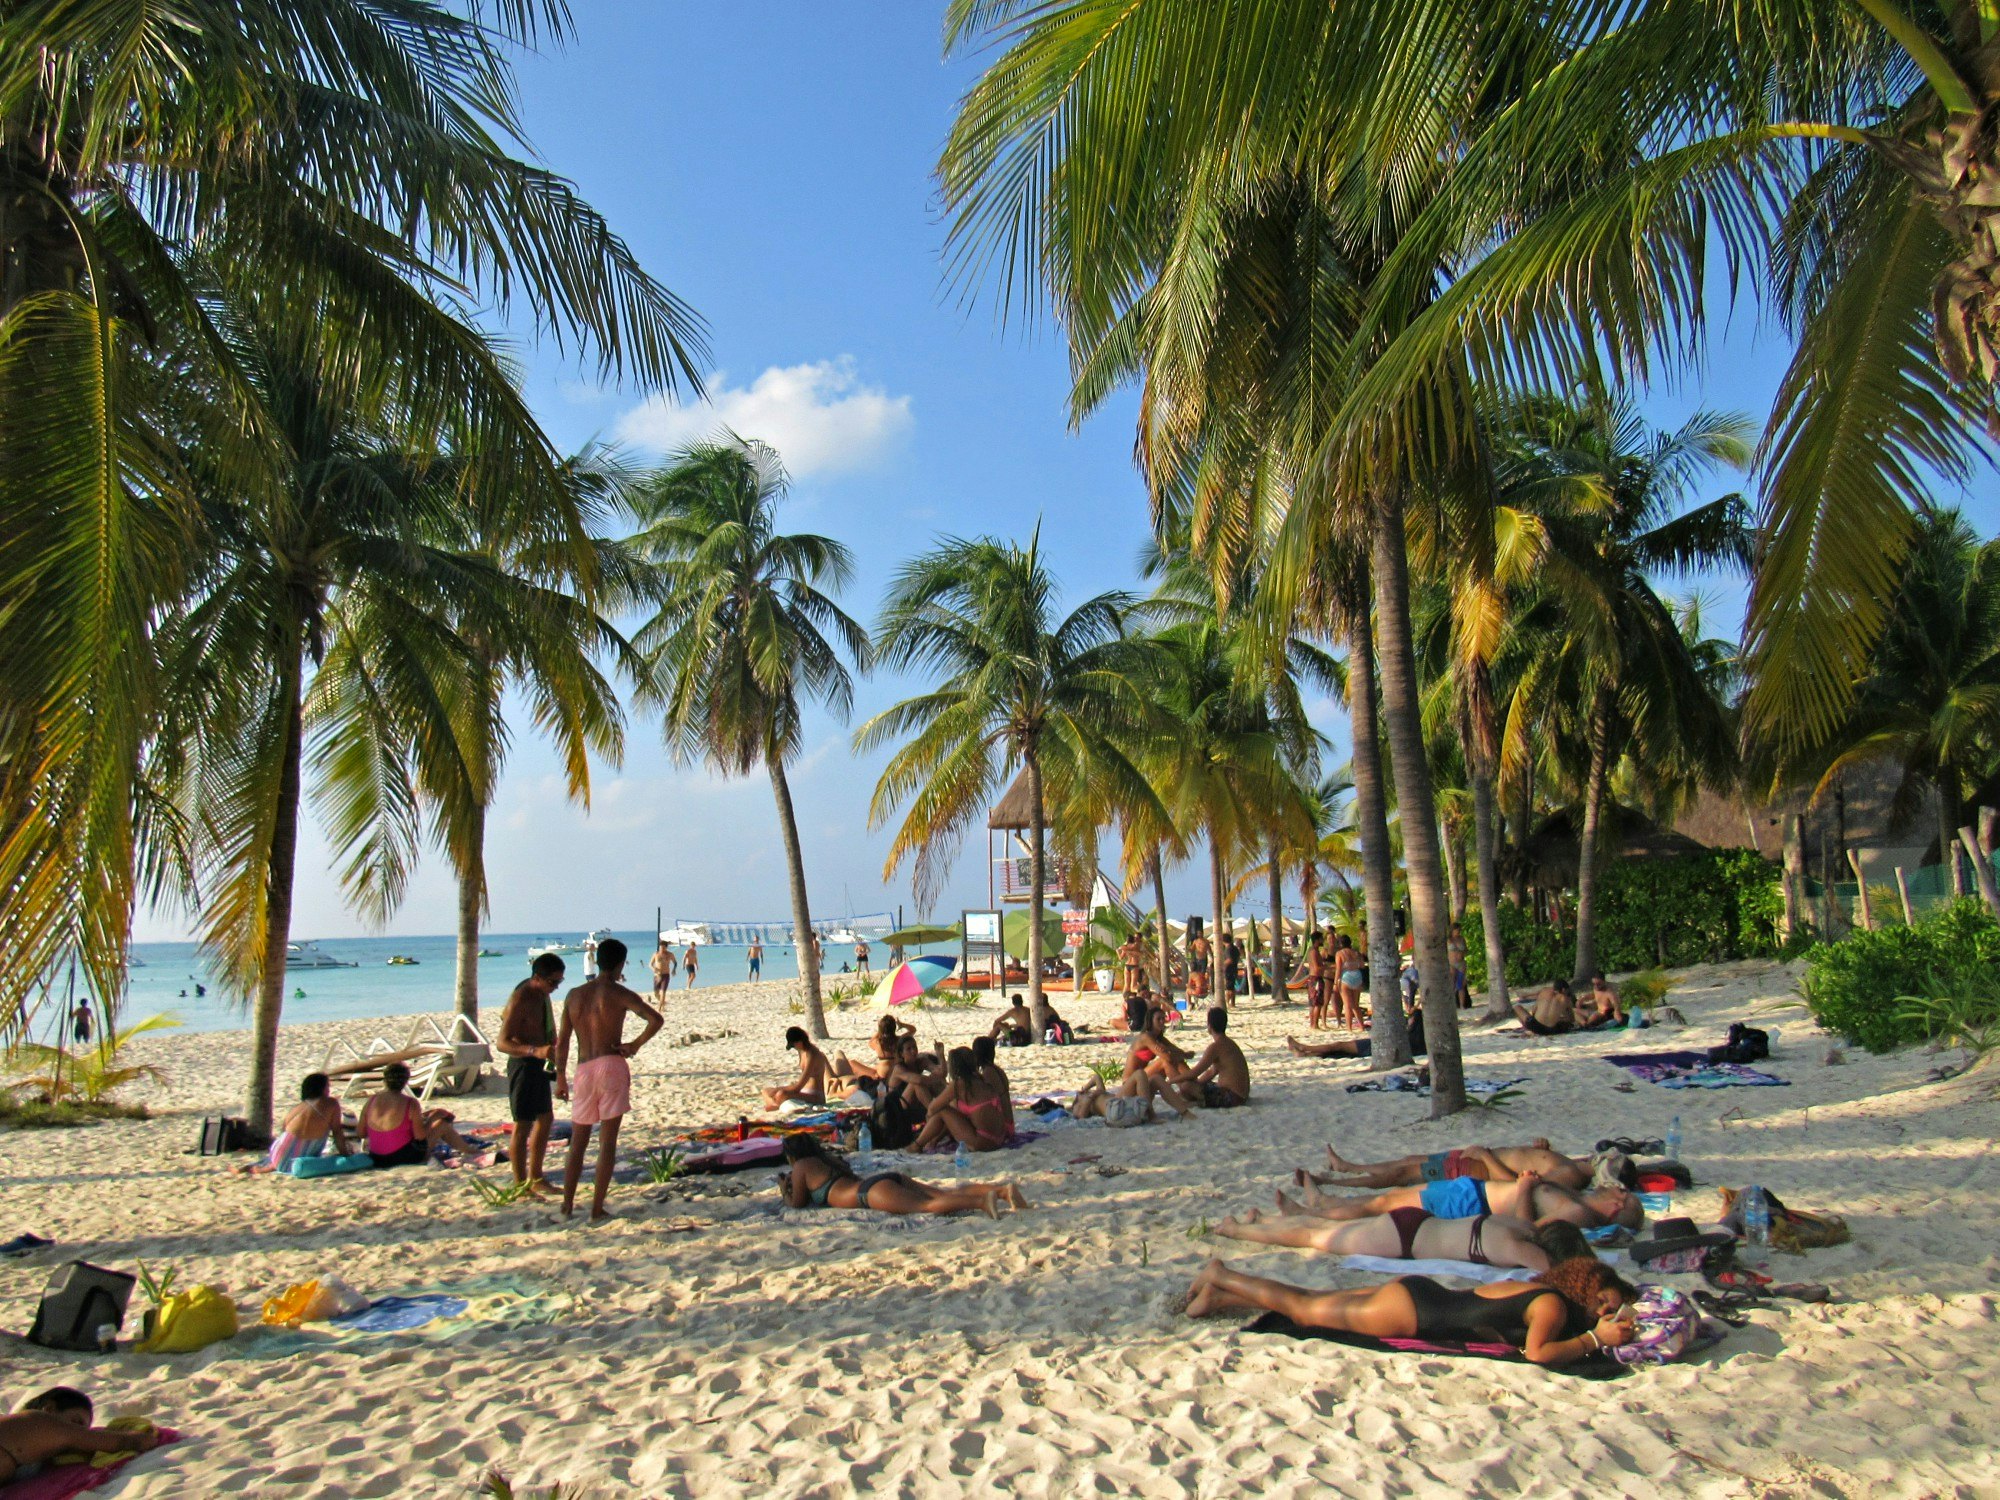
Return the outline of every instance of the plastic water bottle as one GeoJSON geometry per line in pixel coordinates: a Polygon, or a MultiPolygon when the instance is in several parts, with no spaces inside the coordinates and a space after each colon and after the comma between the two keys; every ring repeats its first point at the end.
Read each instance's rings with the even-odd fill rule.
{"type": "Polygon", "coordinates": [[[868,1122],[864,1121],[859,1128],[856,1145],[858,1157],[863,1165],[867,1164],[872,1154],[872,1131],[868,1122]]]}
{"type": "Polygon", "coordinates": [[[1742,1197],[1742,1217],[1749,1243],[1760,1246],[1768,1245],[1771,1224],[1769,1203],[1760,1185],[1753,1184],[1746,1188],[1742,1197]]]}
{"type": "Polygon", "coordinates": [[[954,1170],[957,1175],[963,1176],[970,1169],[970,1154],[966,1145],[961,1141],[958,1145],[954,1157],[954,1170]]]}
{"type": "Polygon", "coordinates": [[[1677,1115],[1670,1122],[1664,1141],[1666,1156],[1671,1159],[1679,1161],[1683,1138],[1681,1118],[1677,1115]]]}

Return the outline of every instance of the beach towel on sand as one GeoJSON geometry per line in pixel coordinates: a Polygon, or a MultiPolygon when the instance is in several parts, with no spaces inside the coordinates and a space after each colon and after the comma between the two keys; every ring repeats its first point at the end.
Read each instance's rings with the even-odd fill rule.
{"type": "MultiPolygon", "coordinates": [[[[0,1485],[0,1500],[68,1500],[106,1483],[126,1465],[143,1455],[132,1454],[114,1458],[112,1462],[52,1464],[37,1475],[0,1485]]],[[[158,1431],[162,1447],[178,1442],[182,1435],[174,1429],[161,1427],[158,1431]]],[[[102,1461],[105,1455],[92,1455],[102,1461]]]]}
{"type": "Polygon", "coordinates": [[[1709,1089],[1743,1086],[1788,1086],[1788,1081],[1746,1065],[1724,1062],[1711,1062],[1706,1051],[1668,1051],[1642,1054],[1606,1054],[1603,1060],[1621,1068],[1636,1077],[1670,1089],[1702,1088],[1709,1089]]]}
{"type": "MultiPolygon", "coordinates": [[[[1429,1098],[1430,1088],[1427,1071],[1421,1074],[1413,1073],[1394,1073],[1366,1079],[1346,1086],[1347,1093],[1379,1092],[1408,1094],[1429,1098]]],[[[1488,1097],[1527,1082],[1525,1077],[1506,1079],[1478,1078],[1467,1077],[1465,1081],[1466,1092],[1473,1097],[1488,1097]]]]}
{"type": "Polygon", "coordinates": [[[1278,1334],[1301,1340],[1320,1340],[1378,1353],[1484,1359],[1542,1369],[1550,1373],[1589,1380],[1615,1379],[1628,1373],[1628,1368],[1605,1359],[1588,1359],[1561,1366],[1536,1366],[1512,1345],[1447,1343],[1418,1339],[1385,1339],[1300,1325],[1280,1313],[1266,1312],[1244,1327],[1246,1333],[1278,1334]]]}

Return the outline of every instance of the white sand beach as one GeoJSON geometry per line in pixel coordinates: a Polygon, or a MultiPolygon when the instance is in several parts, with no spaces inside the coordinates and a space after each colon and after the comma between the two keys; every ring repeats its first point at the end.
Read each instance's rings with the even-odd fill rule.
{"type": "MultiPolygon", "coordinates": [[[[470,1321],[446,1335],[354,1338],[301,1354],[264,1332],[178,1358],[58,1356],[11,1339],[0,1345],[0,1388],[10,1400],[61,1381],[185,1430],[189,1440],[127,1469],[105,1496],[471,1496],[495,1466],[527,1496],[562,1481],[577,1495],[1173,1495],[1912,1496],[2000,1494],[1991,1400],[2000,1387],[2000,1172],[1990,1076],[1926,1083],[1939,1058],[1919,1051],[1831,1066],[1782,966],[1745,964],[1686,971],[1674,997],[1690,1028],[1542,1040],[1472,1033],[1466,1051],[1474,1075],[1527,1078],[1517,1105],[1432,1124],[1420,1098],[1344,1092],[1367,1065],[1298,1060],[1282,1044],[1304,1009],[1247,1005],[1233,1023],[1256,1072],[1252,1108],[1130,1131],[1082,1125],[977,1161],[977,1175],[1019,1179],[1034,1209],[999,1221],[778,1217],[770,1172],[614,1192],[615,1223],[563,1225],[543,1208],[486,1209],[458,1171],[416,1169],[304,1183],[246,1176],[190,1153],[200,1116],[233,1106],[245,1068],[246,1033],[151,1037],[134,1049],[169,1080],[134,1092],[157,1112],[151,1121],[0,1136],[0,1237],[32,1230],[59,1248],[0,1264],[4,1327],[24,1332],[50,1266],[73,1256],[128,1269],[139,1259],[227,1289],[252,1324],[266,1295],[326,1271],[377,1297],[514,1277],[555,1299],[556,1322],[518,1326],[470,1321]],[[1761,1180],[1793,1204],[1845,1213],[1854,1242],[1804,1258],[1770,1255],[1776,1275],[1831,1283],[1834,1303],[1766,1311],[1699,1360],[1598,1383],[1518,1365],[1368,1353],[1171,1318],[1165,1307],[1209,1255],[1309,1285],[1361,1282],[1308,1256],[1193,1237],[1200,1223],[1258,1204],[1330,1140],[1365,1158],[1545,1135],[1574,1152],[1607,1135],[1660,1135],[1677,1113],[1700,1185],[1681,1208],[1713,1218],[1716,1185],[1761,1180]],[[1603,1052],[1711,1044],[1733,1018],[1780,1028],[1771,1067],[1791,1087],[1672,1093],[1598,1061],[1603,1052]]],[[[789,984],[675,992],[663,1035],[636,1060],[632,1148],[754,1111],[756,1085],[785,1075],[789,984]]],[[[1018,1098],[1076,1083],[1111,1047],[1002,1053],[1018,1098]]],[[[279,1061],[286,1089],[319,1062],[332,1034],[367,1035],[367,1025],[288,1028],[279,1061]]],[[[925,1011],[922,1034],[955,1039],[990,1023],[991,1012],[925,1011]]],[[[467,1121],[506,1118],[498,1083],[453,1105],[467,1121]]],[[[873,1012],[835,1014],[836,1037],[861,1047],[873,1012]]],[[[1110,999],[1057,1000],[1072,1020],[1106,1021],[1110,999]]]]}

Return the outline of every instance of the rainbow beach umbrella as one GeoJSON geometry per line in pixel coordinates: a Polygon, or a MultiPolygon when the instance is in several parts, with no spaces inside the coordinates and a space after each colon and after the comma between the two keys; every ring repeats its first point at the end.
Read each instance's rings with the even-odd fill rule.
{"type": "Polygon", "coordinates": [[[933,989],[951,973],[957,962],[956,958],[939,956],[920,956],[897,965],[886,974],[875,992],[875,1004],[885,1007],[901,1005],[933,989]]]}

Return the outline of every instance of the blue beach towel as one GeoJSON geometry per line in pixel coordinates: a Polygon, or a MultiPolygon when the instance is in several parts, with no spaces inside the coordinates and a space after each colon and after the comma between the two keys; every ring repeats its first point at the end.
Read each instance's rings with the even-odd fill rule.
{"type": "Polygon", "coordinates": [[[391,1296],[380,1299],[360,1312],[329,1320],[337,1328],[353,1332],[398,1332],[416,1329],[443,1318],[457,1317],[465,1312],[469,1304],[466,1298],[439,1294],[420,1294],[408,1297],[391,1296]]]}

